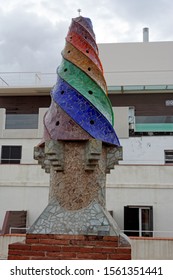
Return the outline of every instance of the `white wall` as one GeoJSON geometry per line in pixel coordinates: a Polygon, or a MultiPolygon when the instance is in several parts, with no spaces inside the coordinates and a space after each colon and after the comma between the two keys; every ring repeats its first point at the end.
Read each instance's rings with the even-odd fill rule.
{"type": "Polygon", "coordinates": [[[158,238],[160,239],[154,238],[156,239],[144,238],[133,238],[132,240],[131,238],[132,252],[132,259],[135,260],[173,260],[173,240],[172,238],[168,239],[164,239],[158,238]]]}
{"type": "Polygon", "coordinates": [[[124,217],[124,206],[130,205],[143,206],[153,206],[153,210],[154,236],[173,236],[173,229],[172,216],[170,213],[172,213],[173,182],[173,177],[172,166],[146,166],[132,165],[134,166],[126,165],[120,165],[115,167],[107,177],[107,189],[106,194],[107,200],[107,206],[108,210],[113,210],[115,219],[121,229],[123,229],[124,217]]]}
{"type": "Polygon", "coordinates": [[[123,149],[123,161],[120,161],[120,164],[164,164],[164,150],[171,149],[173,149],[173,136],[145,136],[143,137],[131,137],[127,139],[120,139],[120,144],[122,145],[123,149]]]}
{"type": "Polygon", "coordinates": [[[125,85],[149,85],[172,84],[173,82],[173,71],[171,61],[171,55],[173,47],[173,42],[149,42],[145,43],[141,42],[142,43],[117,43],[99,44],[99,48],[100,58],[102,62],[105,76],[108,86],[125,85]]]}
{"type": "Polygon", "coordinates": [[[3,131],[5,127],[5,114],[6,110],[2,108],[0,108],[0,139],[3,135],[3,131]]]}
{"type": "Polygon", "coordinates": [[[1,164],[0,167],[0,225],[0,229],[2,226],[6,211],[11,210],[28,210],[28,225],[31,225],[40,214],[47,205],[48,201],[49,181],[49,174],[46,174],[40,166],[36,165],[5,165],[1,164]]]}
{"type": "Polygon", "coordinates": [[[0,202],[1,205],[0,210],[0,229],[2,229],[4,219],[6,211],[23,211],[23,210],[27,211],[27,227],[31,226],[34,222],[39,216],[47,205],[48,203],[48,187],[29,186],[21,187],[16,186],[10,187],[4,186],[6,187],[0,187],[0,197],[1,195],[0,202]]]}
{"type": "Polygon", "coordinates": [[[0,141],[0,156],[1,154],[1,146],[4,145],[17,145],[22,146],[22,156],[21,163],[24,164],[30,164],[34,163],[37,164],[37,160],[36,162],[33,158],[33,154],[34,146],[39,145],[37,144],[41,141],[38,139],[20,139],[1,138],[0,141]]]}
{"type": "Polygon", "coordinates": [[[122,138],[128,138],[129,136],[129,107],[113,107],[114,119],[114,128],[119,139],[122,138]]]}

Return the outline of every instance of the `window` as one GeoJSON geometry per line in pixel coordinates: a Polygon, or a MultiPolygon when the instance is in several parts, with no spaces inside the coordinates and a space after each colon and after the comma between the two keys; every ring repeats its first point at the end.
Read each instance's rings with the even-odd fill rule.
{"type": "Polygon", "coordinates": [[[38,114],[6,114],[6,121],[5,128],[8,129],[37,129],[38,127],[38,114]]]}
{"type": "Polygon", "coordinates": [[[168,116],[136,116],[135,119],[135,132],[138,133],[151,133],[156,135],[169,134],[173,132],[173,116],[166,115],[168,116]]]}
{"type": "Polygon", "coordinates": [[[22,146],[2,146],[1,149],[1,163],[6,164],[20,164],[22,148],[22,146]]]}
{"type": "Polygon", "coordinates": [[[152,206],[125,206],[124,209],[124,232],[129,236],[140,236],[149,237],[153,236],[153,210],[152,206]]]}
{"type": "Polygon", "coordinates": [[[166,150],[164,151],[165,157],[165,164],[173,164],[173,150],[166,150]]]}

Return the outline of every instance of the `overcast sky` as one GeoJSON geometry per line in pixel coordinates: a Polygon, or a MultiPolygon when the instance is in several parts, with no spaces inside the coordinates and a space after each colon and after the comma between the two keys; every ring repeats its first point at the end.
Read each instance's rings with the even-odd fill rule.
{"type": "Polygon", "coordinates": [[[81,16],[88,17],[92,20],[97,43],[142,42],[142,31],[143,27],[149,27],[150,33],[150,41],[173,41],[173,1],[171,0],[73,0],[0,0],[0,72],[27,71],[49,73],[54,73],[60,62],[61,56],[61,51],[64,47],[66,35],[72,18],[78,16],[77,9],[82,9],[81,16]]]}

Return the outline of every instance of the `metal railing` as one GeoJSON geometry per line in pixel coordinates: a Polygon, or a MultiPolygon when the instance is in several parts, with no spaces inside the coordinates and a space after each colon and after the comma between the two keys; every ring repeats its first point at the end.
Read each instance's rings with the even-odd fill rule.
{"type": "Polygon", "coordinates": [[[50,73],[30,72],[0,72],[0,88],[19,87],[52,87],[56,82],[57,73],[50,73]]]}
{"type": "Polygon", "coordinates": [[[22,231],[23,230],[26,234],[26,231],[30,228],[28,227],[10,227],[9,232],[9,234],[12,234],[14,230],[15,232],[13,233],[16,233],[16,231],[22,231]]]}
{"type": "Polygon", "coordinates": [[[152,230],[154,231],[148,230],[140,230],[142,231],[136,230],[121,230],[121,232],[125,234],[130,233],[134,233],[134,235],[129,235],[131,236],[138,237],[152,237],[155,238],[153,237],[166,238],[173,238],[173,231],[171,230],[152,230]],[[146,234],[151,234],[151,236],[150,235],[146,236],[148,235],[146,234]],[[137,233],[140,235],[135,235],[137,233]]]}
{"type": "MultiPolygon", "coordinates": [[[[56,82],[57,75],[56,72],[52,73],[30,72],[0,72],[0,88],[17,87],[52,87],[56,82]]],[[[172,92],[173,90],[173,84],[165,84],[161,83],[160,85],[135,85],[137,84],[131,85],[117,85],[115,84],[114,86],[108,85],[108,89],[110,93],[115,91],[116,92],[124,93],[125,92],[134,92],[157,91],[167,91],[172,92]]],[[[118,76],[121,75],[135,75],[138,73],[150,73],[150,72],[155,74],[159,73],[159,74],[163,72],[164,75],[168,74],[173,74],[173,70],[161,71],[157,70],[159,71],[154,70],[156,71],[124,71],[106,72],[104,73],[106,78],[107,77],[111,74],[113,74],[118,76]]]]}

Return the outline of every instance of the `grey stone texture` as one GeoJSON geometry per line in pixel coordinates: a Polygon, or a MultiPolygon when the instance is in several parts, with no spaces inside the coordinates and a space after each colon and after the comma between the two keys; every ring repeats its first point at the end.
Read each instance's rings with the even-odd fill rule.
{"type": "Polygon", "coordinates": [[[31,227],[27,233],[42,234],[57,234],[90,235],[118,235],[120,230],[113,219],[113,223],[110,223],[110,214],[104,210],[102,206],[98,202],[94,200],[86,207],[79,210],[73,210],[73,211],[62,208],[56,199],[53,199],[46,208],[37,220],[31,227]]]}

